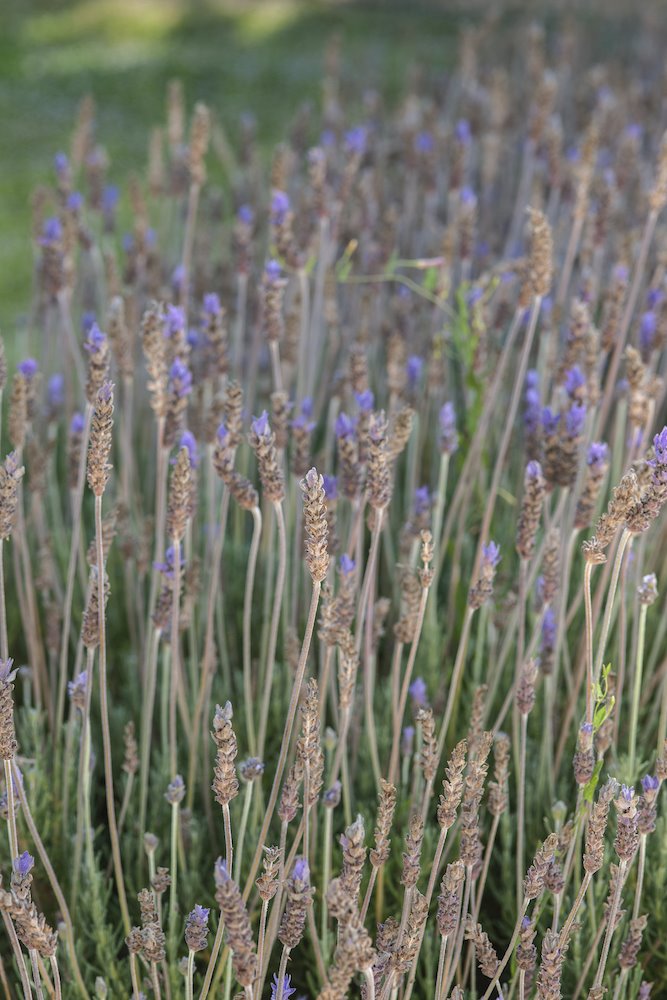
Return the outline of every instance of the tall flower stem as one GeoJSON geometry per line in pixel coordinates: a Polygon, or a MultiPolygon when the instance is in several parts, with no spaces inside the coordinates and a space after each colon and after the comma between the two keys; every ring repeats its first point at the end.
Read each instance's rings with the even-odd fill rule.
{"type": "Polygon", "coordinates": [[[113,768],[109,719],[106,650],[106,638],[105,605],[103,596],[105,568],[102,527],[102,495],[95,494],[95,503],[96,558],[99,576],[100,597],[98,601],[100,697],[106,800],[109,831],[118,897],[125,934],[130,934],[131,925],[125,889],[116,818],[113,781],[113,768]]]}
{"type": "Polygon", "coordinates": [[[637,732],[643,670],[646,624],[648,605],[643,602],[640,606],[636,658],[636,666],[633,686],[629,740],[629,772],[631,779],[635,772],[637,732]]]}
{"type": "Polygon", "coordinates": [[[180,671],[180,602],[181,580],[181,543],[179,537],[173,536],[172,545],[174,554],[173,561],[173,583],[171,617],[171,669],[169,695],[169,766],[171,776],[176,775],[178,768],[177,735],[177,691],[181,680],[180,671]]]}
{"type": "Polygon", "coordinates": [[[244,694],[248,743],[251,754],[255,754],[256,738],[254,720],[251,663],[252,607],[255,573],[261,535],[262,519],[260,508],[256,506],[252,508],[253,524],[253,531],[246,572],[243,617],[243,672],[244,694]]]}
{"type": "Polygon", "coordinates": [[[594,694],[594,665],[593,642],[593,617],[591,593],[591,579],[593,564],[587,561],[584,570],[585,631],[586,647],[586,699],[585,720],[587,724],[592,724],[593,720],[594,694]]]}
{"type": "Polygon", "coordinates": [[[289,705],[277,764],[269,800],[260,832],[258,838],[257,847],[244,889],[243,895],[244,901],[248,898],[258,869],[269,828],[278,797],[288,755],[300,693],[304,677],[315,623],[321,588],[321,582],[313,581],[309,612],[289,705]]]}
{"type": "MultiPolygon", "coordinates": [[[[90,404],[86,404],[76,487],[72,494],[72,533],[69,553],[60,648],[55,733],[59,735],[59,728],[64,715],[65,697],[68,674],[68,655],[72,610],[72,605],[82,521],[81,508],[85,483],[86,457],[93,409],[90,404]]],[[[58,738],[56,742],[56,776],[60,774],[61,742],[58,738]]]]}
{"type": "Polygon", "coordinates": [[[401,728],[409,691],[419,641],[421,634],[429,591],[428,587],[424,587],[421,592],[414,637],[412,641],[401,689],[398,706],[393,728],[391,757],[389,768],[389,783],[395,783],[398,770],[401,728]]]}
{"type": "Polygon", "coordinates": [[[147,658],[147,662],[144,677],[144,702],[141,721],[139,811],[139,858],[143,852],[143,839],[146,829],[150,759],[150,753],[156,690],[159,646],[162,634],[160,629],[151,629],[147,658]]]}
{"type": "Polygon", "coordinates": [[[632,536],[630,531],[625,528],[619,542],[614,563],[605,610],[601,635],[598,644],[598,655],[595,670],[594,681],[598,682],[602,668],[607,642],[610,630],[616,593],[625,549],[632,536]]]}
{"type": "Polygon", "coordinates": [[[601,986],[608,958],[613,934],[616,927],[616,919],[619,909],[622,891],[627,871],[627,861],[623,859],[619,859],[617,879],[614,895],[609,912],[607,916],[607,925],[604,939],[602,953],[592,988],[598,988],[601,986]]]}
{"type": "Polygon", "coordinates": [[[220,522],[215,539],[211,570],[211,579],[208,592],[205,637],[199,689],[192,722],[192,739],[190,749],[186,798],[186,807],[191,810],[193,805],[199,760],[200,729],[212,672],[214,668],[215,641],[214,637],[215,615],[221,565],[229,508],[229,491],[224,488],[220,505],[220,522]]]}
{"type": "Polygon", "coordinates": [[[523,896],[524,857],[525,793],[526,761],[527,726],[528,715],[521,712],[520,721],[520,738],[519,761],[518,790],[517,823],[516,870],[516,889],[517,911],[519,910],[523,896]]]}
{"type": "Polygon", "coordinates": [[[258,743],[258,756],[263,759],[264,755],[268,718],[273,680],[277,642],[286,572],[287,550],[285,521],[282,503],[276,500],[273,504],[278,532],[278,566],[276,578],[266,661],[264,674],[258,743]]]}
{"type": "Polygon", "coordinates": [[[445,711],[438,738],[437,750],[439,760],[442,756],[446,742],[447,734],[456,701],[466,655],[474,609],[467,605],[466,610],[450,685],[445,711]]]}
{"type": "Polygon", "coordinates": [[[66,936],[69,956],[72,969],[79,991],[84,1000],[88,1000],[88,995],[79,966],[76,953],[73,924],[68,906],[52,865],[38,831],[31,812],[19,769],[15,761],[12,761],[12,774],[21,805],[23,817],[25,821],[59,907],[66,930],[66,936]]]}

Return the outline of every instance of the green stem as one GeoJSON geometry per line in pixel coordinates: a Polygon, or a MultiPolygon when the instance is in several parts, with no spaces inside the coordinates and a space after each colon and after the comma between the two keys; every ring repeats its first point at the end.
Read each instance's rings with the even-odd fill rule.
{"type": "Polygon", "coordinates": [[[635,771],[637,730],[642,681],[645,641],[646,623],[648,604],[642,603],[640,608],[635,676],[634,675],[629,740],[629,774],[632,781],[635,771]]]}

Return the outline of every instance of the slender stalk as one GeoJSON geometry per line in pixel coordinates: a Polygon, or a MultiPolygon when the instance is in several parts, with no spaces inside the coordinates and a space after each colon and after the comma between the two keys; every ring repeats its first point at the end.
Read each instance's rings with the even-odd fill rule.
{"type": "Polygon", "coordinates": [[[176,939],[177,904],[178,847],[179,827],[179,803],[174,801],[171,805],[170,864],[171,883],[169,893],[169,906],[168,929],[171,950],[175,947],[176,939]]]}
{"type": "Polygon", "coordinates": [[[264,755],[268,718],[273,680],[277,642],[286,572],[287,552],[286,532],[283,508],[281,502],[274,502],[273,505],[278,532],[278,566],[276,578],[266,661],[264,675],[258,743],[258,755],[262,760],[264,755]]]}
{"type": "Polygon", "coordinates": [[[441,759],[447,736],[449,726],[457,698],[457,694],[465,661],[472,620],[474,613],[474,609],[467,605],[453,671],[444,715],[439,734],[437,747],[438,753],[438,759],[441,759]]]}
{"type": "Polygon", "coordinates": [[[143,840],[146,829],[151,742],[157,680],[158,658],[159,646],[162,633],[160,629],[151,629],[145,673],[144,700],[141,722],[140,762],[139,781],[139,857],[143,850],[143,840]]]}
{"type": "Polygon", "coordinates": [[[44,1000],[44,994],[42,988],[41,978],[39,968],[38,953],[33,949],[29,950],[29,955],[31,963],[33,979],[37,1000],[44,1000]]]}
{"type": "Polygon", "coordinates": [[[494,992],[502,974],[510,959],[520,933],[522,920],[528,910],[529,901],[524,898],[512,936],[510,943],[503,957],[500,961],[498,967],[494,976],[483,995],[482,1000],[489,1000],[494,992]]]}
{"type": "Polygon", "coordinates": [[[189,948],[186,975],[186,988],[185,992],[186,1000],[193,1000],[193,993],[194,961],[195,954],[193,950],[189,948]]]}
{"type": "Polygon", "coordinates": [[[113,783],[113,769],[109,720],[106,656],[106,639],[105,606],[103,595],[105,569],[102,528],[102,495],[95,495],[96,562],[98,567],[100,595],[98,599],[100,700],[106,797],[108,823],[114,866],[114,871],[123,926],[126,935],[130,933],[131,926],[125,889],[116,818],[113,783]]]}
{"type": "Polygon", "coordinates": [[[625,549],[631,537],[631,532],[625,528],[619,542],[614,563],[605,610],[601,635],[598,644],[598,656],[595,670],[594,681],[598,682],[603,665],[606,646],[609,635],[616,593],[625,549]]]}
{"type": "Polygon", "coordinates": [[[444,1000],[444,987],[445,959],[449,940],[447,935],[443,935],[441,939],[435,989],[434,1000],[444,1000]]]}
{"type": "Polygon", "coordinates": [[[136,956],[134,953],[130,953],[130,968],[132,987],[133,994],[132,995],[132,1000],[139,1000],[141,993],[138,974],[136,956]]]}
{"type": "Polygon", "coordinates": [[[180,681],[180,602],[181,580],[181,540],[175,536],[172,539],[173,555],[173,582],[171,616],[171,665],[169,695],[169,766],[172,777],[176,775],[178,770],[177,735],[177,692],[180,681]]]}
{"type": "Polygon", "coordinates": [[[429,587],[423,587],[421,592],[414,637],[411,644],[408,659],[401,689],[398,707],[393,727],[391,756],[389,768],[389,782],[394,783],[397,777],[400,744],[401,728],[406,705],[418,646],[421,634],[429,591],[429,587]]]}
{"type": "Polygon", "coordinates": [[[258,869],[269,828],[278,797],[287,759],[301,689],[305,673],[321,590],[321,582],[313,581],[309,613],[287,713],[279,755],[269,800],[258,839],[257,847],[243,893],[244,901],[248,898],[258,869]]]}
{"type": "Polygon", "coordinates": [[[646,834],[642,834],[640,837],[636,887],[633,907],[632,918],[634,920],[638,918],[641,901],[646,862],[646,834]]]}
{"type": "Polygon", "coordinates": [[[260,509],[256,506],[252,509],[253,523],[253,531],[247,566],[244,598],[243,621],[243,673],[246,720],[248,742],[251,755],[255,754],[256,738],[254,722],[251,661],[252,607],[255,573],[260,540],[261,536],[262,520],[260,509]]]}
{"type": "Polygon", "coordinates": [[[516,858],[516,889],[517,911],[519,910],[523,896],[524,854],[525,796],[526,760],[527,726],[528,716],[522,712],[520,719],[520,741],[517,810],[517,835],[516,858]]]}
{"type": "MultiPolygon", "coordinates": [[[[84,422],[76,486],[72,494],[72,530],[65,592],[59,661],[58,686],[54,733],[59,735],[59,726],[64,716],[65,697],[68,674],[67,663],[70,634],[73,595],[76,576],[77,560],[81,534],[82,518],[81,508],[85,484],[86,460],[93,408],[88,402],[85,409],[84,422]]],[[[60,762],[60,739],[56,743],[56,764],[60,762]]]]}
{"type": "Polygon", "coordinates": [[[22,814],[27,826],[59,907],[65,927],[69,958],[78,989],[84,1000],[88,1000],[88,993],[84,984],[75,950],[73,923],[67,903],[50,860],[40,836],[33,818],[17,764],[15,759],[12,763],[12,774],[22,808],[22,814]]]}
{"type": "Polygon", "coordinates": [[[594,668],[593,645],[593,616],[591,594],[591,579],[593,564],[587,561],[585,565],[584,574],[585,629],[586,645],[586,724],[592,724],[593,720],[594,698],[594,668]]]}
{"type": "Polygon", "coordinates": [[[534,300],[531,309],[528,326],[514,380],[513,390],[509,406],[504,415],[504,430],[496,456],[493,474],[487,497],[485,510],[480,531],[473,576],[474,578],[478,571],[482,553],[482,546],[489,537],[489,531],[513,430],[520,401],[542,301],[538,295],[534,300]]]}
{"type": "Polygon", "coordinates": [[[648,605],[643,602],[640,606],[635,674],[633,684],[629,740],[629,773],[632,778],[635,772],[637,731],[642,681],[646,625],[648,605]]]}
{"type": "Polygon", "coordinates": [[[283,1000],[284,996],[284,983],[286,972],[288,957],[289,959],[290,950],[287,946],[283,946],[278,975],[277,1000],[283,1000]]]}
{"type": "Polygon", "coordinates": [[[619,859],[617,882],[613,899],[607,918],[607,925],[603,945],[603,949],[593,985],[594,988],[601,986],[609,954],[612,936],[616,927],[616,919],[619,908],[623,886],[627,870],[627,860],[619,859]]]}
{"type": "Polygon", "coordinates": [[[13,922],[9,916],[3,912],[2,917],[15,957],[19,971],[23,992],[24,1000],[31,1000],[32,994],[25,958],[20,945],[13,922]]]}
{"type": "Polygon", "coordinates": [[[186,799],[186,807],[191,810],[193,806],[199,759],[199,747],[201,723],[214,667],[215,640],[214,635],[215,614],[220,576],[220,568],[223,551],[229,508],[229,492],[225,489],[222,495],[220,510],[220,523],[215,539],[211,569],[211,579],[208,594],[205,637],[199,690],[192,722],[192,738],[190,750],[186,799]]]}
{"type": "Polygon", "coordinates": [[[51,956],[50,960],[54,983],[54,992],[55,1000],[61,1000],[62,996],[62,989],[59,968],[56,954],[55,953],[51,956]]]}
{"type": "Polygon", "coordinates": [[[234,863],[234,880],[238,883],[240,879],[240,875],[244,844],[251,804],[253,795],[255,781],[248,781],[245,791],[243,807],[236,849],[236,855],[234,863]]]}

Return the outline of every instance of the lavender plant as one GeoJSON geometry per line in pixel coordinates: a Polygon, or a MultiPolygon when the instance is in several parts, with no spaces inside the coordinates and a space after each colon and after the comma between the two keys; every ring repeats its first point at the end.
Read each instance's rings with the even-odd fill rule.
{"type": "MultiPolygon", "coordinates": [[[[660,787],[667,776],[667,659],[663,576],[667,548],[667,200],[661,49],[647,38],[643,63],[587,66],[586,35],[517,24],[513,30],[520,69],[494,44],[493,17],[461,36],[458,63],[445,84],[428,74],[409,79],[396,106],[369,91],[360,107],[349,100],[340,52],[332,43],[325,59],[322,109],[297,114],[266,170],[249,121],[231,158],[214,107],[188,108],[178,83],[169,86],[166,121],[155,126],[144,170],[110,164],[89,98],[34,205],[35,298],[32,307],[37,363],[6,341],[12,367],[0,464],[0,755],[3,760],[0,983],[7,997],[635,998],[667,993],[666,823],[660,787]],[[112,186],[126,182],[131,232],[123,234],[112,186]]],[[[0,395],[10,376],[1,350],[0,395]]]]}

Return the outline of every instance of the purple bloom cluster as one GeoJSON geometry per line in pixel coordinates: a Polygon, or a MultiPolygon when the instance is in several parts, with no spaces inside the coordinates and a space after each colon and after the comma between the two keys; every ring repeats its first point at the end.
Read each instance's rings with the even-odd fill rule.
{"type": "Polygon", "coordinates": [[[374,393],[370,390],[365,390],[360,393],[355,393],[355,399],[359,407],[362,412],[369,412],[373,409],[374,403],[374,393]]]}
{"type": "Polygon", "coordinates": [[[456,427],[456,413],[453,403],[449,402],[445,402],[441,408],[439,413],[440,447],[443,452],[451,455],[456,452],[458,445],[458,435],[456,427]]]}
{"type": "Polygon", "coordinates": [[[279,226],[283,224],[290,208],[290,201],[288,195],[284,192],[279,190],[275,190],[272,197],[270,211],[271,221],[274,225],[279,226]]]}
{"type": "Polygon", "coordinates": [[[409,686],[409,693],[414,707],[423,707],[427,705],[428,701],[426,683],[422,677],[416,677],[414,681],[409,686]]]}
{"type": "Polygon", "coordinates": [[[527,433],[532,436],[536,435],[539,429],[541,418],[541,408],[539,390],[539,376],[537,371],[531,369],[526,373],[524,400],[525,404],[524,411],[524,425],[527,433]]]}
{"type": "MultiPolygon", "coordinates": [[[[283,982],[282,996],[283,1000],[288,1000],[296,993],[296,989],[291,986],[291,978],[289,974],[285,974],[283,982]]],[[[278,1000],[280,982],[276,973],[274,974],[271,989],[270,1000],[278,1000]]]]}
{"type": "Polygon", "coordinates": [[[489,541],[489,543],[482,545],[482,562],[488,566],[494,569],[498,566],[501,558],[500,553],[500,547],[493,541],[489,541]]]}
{"type": "Polygon", "coordinates": [[[356,567],[355,561],[346,554],[348,553],[344,553],[340,556],[339,563],[339,568],[341,573],[346,576],[354,572],[356,567]]]}
{"type": "Polygon", "coordinates": [[[323,487],[326,500],[333,501],[337,499],[338,495],[337,476],[324,474],[323,477],[323,487]]]}
{"type": "Polygon", "coordinates": [[[581,389],[586,385],[586,378],[579,366],[576,365],[566,371],[565,378],[565,388],[568,395],[571,399],[576,399],[581,389]]]}
{"type": "Polygon", "coordinates": [[[267,438],[271,435],[268,414],[266,410],[263,410],[259,417],[253,419],[251,423],[251,429],[254,434],[261,438],[267,438]]]}
{"type": "Polygon", "coordinates": [[[24,851],[23,853],[13,860],[13,868],[17,875],[24,878],[31,871],[34,866],[34,857],[30,855],[28,851],[24,851]]]}
{"type": "Polygon", "coordinates": [[[352,437],[355,432],[356,423],[354,419],[350,417],[343,412],[340,412],[337,418],[334,427],[335,433],[338,438],[345,438],[352,437]]]}
{"type": "Polygon", "coordinates": [[[586,416],[586,408],[584,404],[575,402],[568,410],[565,415],[565,425],[567,435],[571,438],[576,438],[580,436],[583,430],[586,416]]]}
{"type": "Polygon", "coordinates": [[[187,364],[177,357],[169,368],[169,384],[170,390],[178,399],[188,396],[192,390],[192,375],[187,364]]]}

